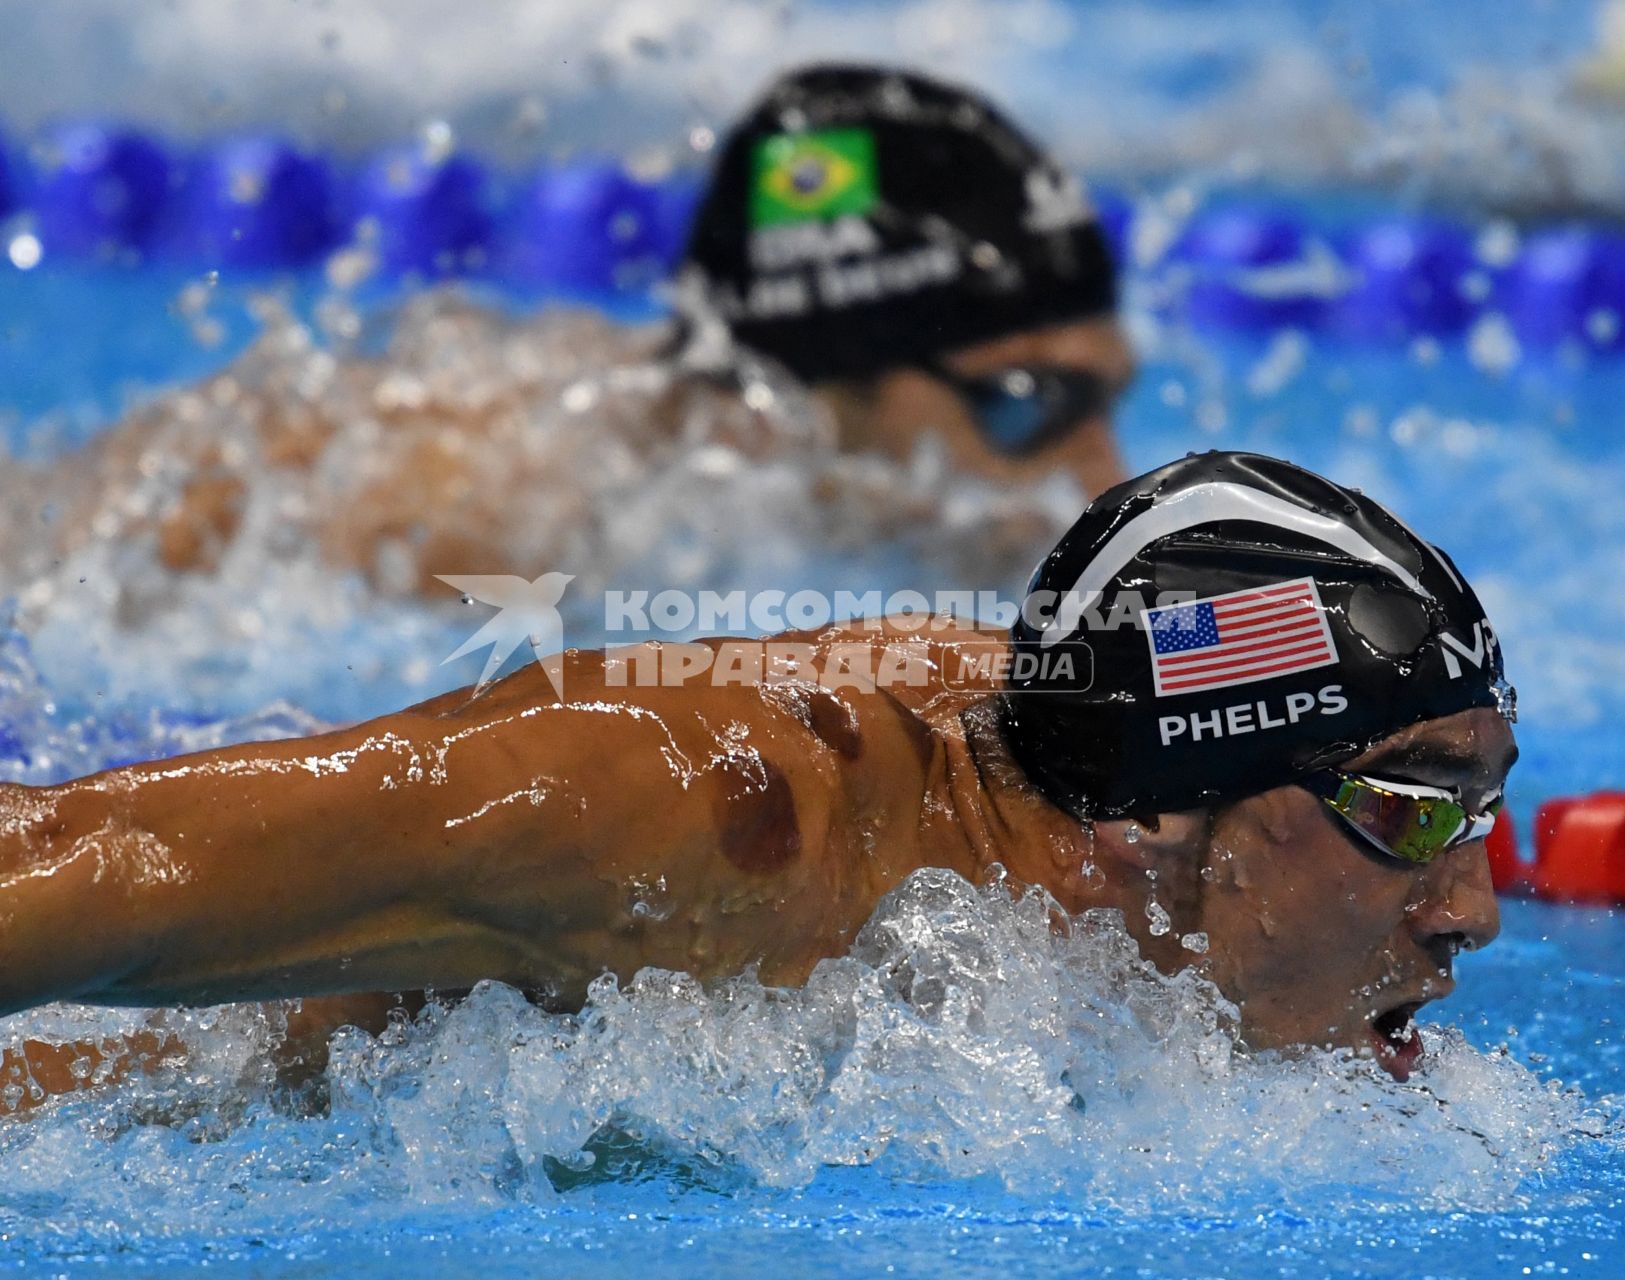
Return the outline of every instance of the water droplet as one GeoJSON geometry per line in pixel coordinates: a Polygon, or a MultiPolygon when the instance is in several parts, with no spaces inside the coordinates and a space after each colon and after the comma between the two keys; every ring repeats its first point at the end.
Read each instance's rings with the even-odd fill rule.
{"type": "Polygon", "coordinates": [[[1474,324],[1469,333],[1467,343],[1470,361],[1478,370],[1493,374],[1504,374],[1521,360],[1521,346],[1508,320],[1498,313],[1486,313],[1474,324]]]}
{"type": "Polygon", "coordinates": [[[422,132],[421,139],[424,157],[429,163],[437,165],[444,162],[452,154],[456,144],[455,134],[450,124],[443,120],[434,120],[425,125],[422,132]]]}
{"type": "Polygon", "coordinates": [[[1509,265],[1517,255],[1520,247],[1520,237],[1516,225],[1505,219],[1497,219],[1484,227],[1477,240],[1475,247],[1476,255],[1481,262],[1490,267],[1503,267],[1509,265]]]}
{"type": "Polygon", "coordinates": [[[1162,937],[1171,931],[1171,918],[1166,910],[1153,899],[1146,902],[1145,914],[1149,922],[1149,932],[1156,937],[1162,937]]]}
{"type": "Polygon", "coordinates": [[[1209,948],[1209,938],[1206,932],[1198,931],[1184,934],[1180,939],[1180,945],[1184,949],[1198,955],[1205,954],[1209,948]]]}
{"type": "Polygon", "coordinates": [[[13,237],[7,247],[7,255],[13,266],[20,270],[31,270],[39,264],[43,255],[42,245],[38,238],[31,233],[25,232],[13,237]]]}
{"type": "Polygon", "coordinates": [[[669,919],[675,909],[675,904],[669,892],[666,877],[662,875],[651,881],[643,878],[635,878],[629,882],[627,906],[628,913],[634,920],[658,922],[669,919]]]}
{"type": "Polygon", "coordinates": [[[1510,723],[1517,723],[1517,695],[1515,687],[1502,678],[1495,683],[1494,692],[1497,711],[1510,723]]]}

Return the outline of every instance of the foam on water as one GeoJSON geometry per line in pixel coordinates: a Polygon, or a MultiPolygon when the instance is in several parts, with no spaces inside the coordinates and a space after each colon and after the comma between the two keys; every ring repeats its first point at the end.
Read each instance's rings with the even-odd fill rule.
{"type": "MultiPolygon", "coordinates": [[[[685,975],[646,970],[624,988],[601,978],[581,1015],[549,1015],[497,983],[373,1038],[352,1029],[337,1036],[316,1115],[279,1101],[263,1052],[278,1033],[278,1016],[243,1007],[162,1017],[192,1049],[187,1064],[47,1105],[26,1120],[0,1125],[10,1205],[27,1204],[49,1224],[142,1222],[144,1230],[246,1230],[309,1213],[338,1197],[354,1215],[390,1218],[404,1206],[479,1209],[516,1201],[547,1202],[593,1178],[649,1178],[722,1190],[809,1184],[824,1166],[865,1165],[905,1182],[992,1176],[1021,1194],[1062,1194],[1077,1209],[1226,1213],[1298,1207],[1509,1208],[1563,1149],[1618,1130],[1619,1114],[1536,1077],[1505,1055],[1472,1050],[1457,1032],[1428,1027],[1429,1065],[1404,1087],[1347,1054],[1249,1055],[1236,1047],[1233,1009],[1192,972],[1164,978],[1141,960],[1114,913],[1092,912],[1066,922],[1050,899],[920,871],[881,905],[846,957],[824,962],[803,990],[765,989],[748,974],[707,991],[685,975]]],[[[147,1015],[57,1007],[0,1022],[5,1038],[83,1039],[151,1021],[147,1015]]]]}
{"type": "Polygon", "coordinates": [[[234,743],[312,734],[325,727],[322,721],[285,700],[275,699],[252,713],[222,718],[172,713],[152,708],[109,708],[100,715],[65,714],[34,665],[30,638],[0,617],[0,771],[8,781],[39,785],[84,775],[132,761],[183,754],[234,743]]]}
{"type": "Polygon", "coordinates": [[[285,697],[336,718],[373,713],[472,679],[474,669],[436,666],[480,622],[434,574],[568,572],[578,576],[563,604],[570,643],[591,644],[603,633],[603,588],[1012,588],[1083,503],[1065,479],[1017,490],[953,474],[929,444],[904,463],[837,452],[834,425],[820,403],[772,370],[751,364],[733,371],[745,387],[688,374],[657,356],[664,330],[619,328],[595,314],[550,312],[522,321],[444,293],[419,298],[376,326],[377,356],[265,306],[266,331],[249,352],[204,385],[168,392],[66,465],[10,466],[0,472],[0,502],[23,515],[0,528],[0,598],[9,595],[48,683],[125,703],[246,713],[285,697]]]}

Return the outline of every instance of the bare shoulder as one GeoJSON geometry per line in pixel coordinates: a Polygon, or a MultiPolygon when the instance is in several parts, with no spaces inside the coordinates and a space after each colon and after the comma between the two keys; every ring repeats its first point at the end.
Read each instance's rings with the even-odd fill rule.
{"type": "Polygon", "coordinates": [[[875,691],[913,713],[936,723],[945,714],[955,719],[964,707],[996,693],[1002,679],[1002,662],[1008,648],[1008,632],[1002,628],[979,628],[940,614],[932,617],[892,617],[828,630],[818,636],[826,651],[822,662],[826,673],[843,651],[866,646],[874,657],[867,673],[873,676],[875,691]]]}
{"type": "Polygon", "coordinates": [[[998,690],[1001,658],[1008,648],[1005,630],[978,629],[949,618],[890,618],[831,627],[817,632],[787,633],[774,640],[809,645],[814,654],[805,688],[790,696],[764,686],[764,698],[794,697],[825,734],[836,718],[836,707],[865,740],[881,739],[900,750],[906,742],[927,764],[941,735],[957,736],[964,711],[985,701],[998,690]]]}
{"type": "MultiPolygon", "coordinates": [[[[398,722],[410,737],[455,740],[452,755],[490,754],[474,746],[497,747],[503,765],[535,764],[541,756],[556,769],[567,755],[572,772],[610,769],[622,779],[636,774],[652,787],[672,752],[694,762],[727,760],[743,752],[758,752],[811,785],[816,777],[851,800],[882,788],[917,790],[940,768],[945,741],[962,737],[964,712],[986,702],[997,690],[1007,633],[964,626],[949,619],[889,619],[762,638],[716,638],[692,643],[683,679],[673,681],[670,645],[663,665],[627,651],[566,651],[543,664],[530,664],[476,695],[460,690],[402,711],[398,722]]],[[[475,771],[485,784],[498,772],[495,756],[475,771]]]]}

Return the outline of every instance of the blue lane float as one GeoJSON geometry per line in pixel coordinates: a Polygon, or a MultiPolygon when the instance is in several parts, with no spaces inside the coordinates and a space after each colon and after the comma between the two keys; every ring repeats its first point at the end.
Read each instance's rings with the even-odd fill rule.
{"type": "Polygon", "coordinates": [[[633,283],[648,284],[663,268],[658,259],[661,211],[653,188],[632,179],[619,164],[608,161],[587,161],[543,170],[524,191],[515,213],[506,264],[511,272],[526,281],[573,291],[602,291],[633,283]]]}
{"type": "Polygon", "coordinates": [[[1132,202],[1124,195],[1110,188],[1091,185],[1088,189],[1088,195],[1098,218],[1113,261],[1122,271],[1132,267],[1132,253],[1131,236],[1134,211],[1132,202]]]}
{"type": "Polygon", "coordinates": [[[338,240],[333,171],[323,160],[302,153],[284,140],[269,136],[250,136],[227,140],[212,147],[192,168],[186,184],[178,242],[210,265],[263,268],[303,266],[333,248],[338,240]]]}
{"type": "Polygon", "coordinates": [[[18,202],[11,176],[11,167],[9,159],[9,147],[5,136],[0,133],[0,217],[5,217],[17,206],[18,202]]]}
{"type": "Polygon", "coordinates": [[[1550,346],[1573,341],[1598,350],[1620,350],[1625,344],[1620,332],[1625,318],[1625,238],[1621,234],[1575,225],[1545,229],[1528,237],[1506,279],[1499,301],[1504,307],[1520,340],[1535,347],[1550,346]]]}
{"type": "Polygon", "coordinates": [[[1335,266],[1326,247],[1295,219],[1266,206],[1228,206],[1199,214],[1174,250],[1175,260],[1189,270],[1190,278],[1185,300],[1186,315],[1192,322],[1246,328],[1313,327],[1325,313],[1325,297],[1304,290],[1306,270],[1315,266],[1317,250],[1327,265],[1335,266]]]}
{"type": "Polygon", "coordinates": [[[365,237],[371,233],[382,265],[389,271],[436,277],[480,271],[488,262],[495,228],[493,183],[483,165],[458,153],[437,156],[417,144],[384,149],[365,164],[353,188],[350,213],[353,226],[365,237]]]}
{"type": "Polygon", "coordinates": [[[664,270],[669,273],[679,265],[685,253],[690,232],[706,186],[697,173],[681,172],[669,176],[653,187],[654,213],[653,250],[664,270]]]}
{"type": "MultiPolygon", "coordinates": [[[[685,169],[653,183],[636,180],[610,159],[551,166],[515,188],[506,186],[474,157],[415,144],[381,150],[354,170],[270,136],[236,137],[208,144],[185,162],[163,141],[112,124],[76,123],[47,129],[26,149],[0,141],[0,217],[37,235],[47,256],[121,260],[155,251],[205,267],[295,270],[356,239],[373,246],[385,274],[430,277],[477,273],[531,287],[587,294],[646,289],[679,264],[705,179],[685,169]]],[[[1457,336],[1488,312],[1504,314],[1526,351],[1625,352],[1625,233],[1605,226],[1566,224],[1534,229],[1511,260],[1480,261],[1473,227],[1436,216],[1388,213],[1349,225],[1326,225],[1291,203],[1252,200],[1202,209],[1161,265],[1160,293],[1194,325],[1264,331],[1289,326],[1360,340],[1405,341],[1419,335],[1457,336]]],[[[1130,269],[1136,206],[1119,191],[1097,185],[1091,193],[1113,254],[1130,269]]]]}
{"type": "Polygon", "coordinates": [[[1400,340],[1420,335],[1451,335],[1465,329],[1489,288],[1489,274],[1477,261],[1467,229],[1436,218],[1384,217],[1345,238],[1339,248],[1348,273],[1345,288],[1332,306],[1333,324],[1342,332],[1365,339],[1400,340]]]}
{"type": "Polygon", "coordinates": [[[48,132],[34,149],[34,181],[30,203],[40,239],[48,252],[64,251],[85,256],[106,256],[120,250],[145,251],[158,230],[170,197],[173,165],[159,144],[135,132],[88,123],[62,125],[48,132]]]}

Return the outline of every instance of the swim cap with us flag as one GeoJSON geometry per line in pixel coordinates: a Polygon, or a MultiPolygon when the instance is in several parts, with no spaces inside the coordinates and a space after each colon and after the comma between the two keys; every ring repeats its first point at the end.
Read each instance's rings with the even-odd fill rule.
{"type": "Polygon", "coordinates": [[[863,376],[1010,333],[1109,312],[1115,305],[1115,278],[1103,232],[1080,184],[979,96],[918,74],[878,67],[821,64],[779,78],[724,142],[689,240],[679,296],[723,319],[741,343],[777,359],[806,381],[863,376]]]}
{"type": "Polygon", "coordinates": [[[1151,816],[1254,795],[1355,756],[1405,726],[1485,705],[1514,718],[1515,695],[1504,679],[1501,649],[1478,600],[1447,556],[1370,498],[1284,461],[1255,454],[1210,452],[1170,464],[1102,494],[1039,566],[1010,639],[1016,660],[999,708],[1004,737],[1028,776],[1053,802],[1081,817],[1151,816]],[[1088,660],[1056,663],[1071,648],[1088,660]]]}

